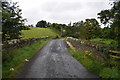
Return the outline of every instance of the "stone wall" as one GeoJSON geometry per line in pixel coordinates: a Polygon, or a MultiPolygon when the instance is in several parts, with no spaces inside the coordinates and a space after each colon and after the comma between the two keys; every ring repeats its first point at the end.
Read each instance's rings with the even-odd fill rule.
{"type": "Polygon", "coordinates": [[[109,46],[101,43],[98,43],[90,41],[82,40],[70,37],[67,37],[65,40],[71,43],[74,48],[76,48],[76,50],[79,50],[84,52],[87,51],[91,51],[89,52],[93,53],[94,56],[100,59],[107,57],[105,56],[109,54],[109,52],[108,52],[110,48],[109,46]],[[104,54],[105,54],[105,55],[104,56],[104,54]]]}
{"type": "Polygon", "coordinates": [[[66,40],[67,41],[71,43],[74,48],[76,48],[76,50],[87,51],[89,51],[93,53],[95,57],[97,54],[97,58],[100,57],[98,58],[102,58],[106,59],[111,57],[114,58],[120,59],[120,51],[116,50],[115,51],[116,47],[115,45],[108,45],[101,43],[90,41],[82,40],[70,37],[67,37],[66,40]]]}
{"type": "Polygon", "coordinates": [[[66,40],[72,43],[74,47],[75,46],[77,48],[79,48],[82,44],[82,46],[86,46],[96,49],[98,51],[104,51],[108,49],[111,49],[111,47],[112,46],[108,45],[101,43],[96,42],[98,43],[95,42],[83,40],[78,39],[70,37],[67,37],[66,40]]]}
{"type": "Polygon", "coordinates": [[[46,36],[48,37],[35,38],[27,39],[19,40],[21,39],[16,39],[5,42],[3,42],[2,46],[2,50],[8,50],[18,48],[20,48],[26,45],[30,45],[34,43],[40,41],[38,40],[47,39],[51,37],[46,36]]]}

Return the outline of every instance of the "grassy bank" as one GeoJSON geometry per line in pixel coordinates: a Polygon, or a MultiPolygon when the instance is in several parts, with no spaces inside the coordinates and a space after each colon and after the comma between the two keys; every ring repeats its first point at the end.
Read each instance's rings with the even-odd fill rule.
{"type": "Polygon", "coordinates": [[[40,40],[40,41],[35,43],[31,45],[26,46],[22,48],[17,49],[10,51],[9,51],[5,54],[3,56],[3,63],[2,67],[3,65],[3,69],[2,72],[3,70],[2,74],[3,78],[11,78],[15,76],[20,68],[24,65],[25,61],[25,59],[30,59],[41,47],[47,43],[50,39],[45,39],[47,40],[43,39],[45,40],[40,40]]]}
{"type": "Polygon", "coordinates": [[[50,37],[55,37],[59,35],[55,33],[52,29],[46,28],[42,28],[34,27],[30,27],[30,30],[23,30],[20,32],[24,35],[22,35],[23,39],[33,38],[37,38],[49,36],[50,37]]]}
{"type": "Polygon", "coordinates": [[[75,58],[82,64],[90,71],[94,72],[100,76],[102,78],[120,78],[120,64],[119,60],[112,59],[107,61],[106,61],[102,60],[104,61],[99,61],[96,59],[92,57],[92,53],[91,53],[88,51],[84,52],[86,53],[79,51],[75,52],[70,48],[68,48],[68,49],[74,58],[75,58]]]}

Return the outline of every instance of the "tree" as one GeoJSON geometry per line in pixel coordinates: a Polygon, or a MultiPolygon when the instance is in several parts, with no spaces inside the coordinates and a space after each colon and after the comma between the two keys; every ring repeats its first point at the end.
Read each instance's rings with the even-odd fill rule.
{"type": "MultiPolygon", "coordinates": [[[[119,24],[120,20],[119,18],[120,16],[120,7],[119,9],[120,5],[120,1],[117,2],[115,2],[114,1],[113,6],[112,8],[107,10],[103,10],[99,13],[98,14],[98,18],[100,19],[101,23],[105,24],[105,26],[108,22],[109,23],[112,25],[114,24],[115,25],[116,22],[118,26],[120,23],[119,24]]],[[[114,27],[115,27],[116,26],[114,26],[114,27]]]]}
{"type": "Polygon", "coordinates": [[[21,12],[21,8],[20,10],[18,5],[17,7],[17,3],[14,3],[6,1],[2,1],[2,37],[3,41],[14,39],[18,39],[22,37],[18,36],[21,35],[20,31],[26,29],[27,29],[24,25],[25,18],[24,20],[21,15],[22,13],[21,12]]]}
{"type": "Polygon", "coordinates": [[[77,22],[73,23],[73,24],[72,26],[71,21],[69,24],[64,27],[64,32],[63,36],[70,36],[75,38],[79,38],[80,36],[80,30],[81,22],[77,22]]]}
{"type": "Polygon", "coordinates": [[[84,39],[90,39],[98,37],[100,37],[101,31],[100,25],[99,24],[97,20],[95,19],[86,19],[84,23],[82,20],[80,30],[80,37],[84,39]]]}
{"type": "Polygon", "coordinates": [[[112,29],[113,28],[105,27],[102,29],[101,38],[107,39],[105,38],[110,39],[114,39],[115,34],[112,29]],[[112,35],[113,36],[110,35],[111,33],[112,35]]]}
{"type": "Polygon", "coordinates": [[[50,23],[48,24],[46,21],[43,20],[39,21],[36,25],[36,27],[47,28],[48,27],[50,23]]]}
{"type": "Polygon", "coordinates": [[[32,23],[31,25],[27,25],[27,27],[34,27],[32,23]]]}
{"type": "MultiPolygon", "coordinates": [[[[111,27],[112,32],[114,32],[115,36],[114,34],[114,39],[117,40],[119,50],[120,48],[120,1],[115,1],[117,2],[113,2],[113,4],[112,8],[108,10],[104,10],[99,13],[98,14],[98,18],[100,19],[101,23],[106,24],[104,25],[109,24],[110,24],[110,29],[111,27]]],[[[111,35],[113,34],[108,34],[111,35]]]]}

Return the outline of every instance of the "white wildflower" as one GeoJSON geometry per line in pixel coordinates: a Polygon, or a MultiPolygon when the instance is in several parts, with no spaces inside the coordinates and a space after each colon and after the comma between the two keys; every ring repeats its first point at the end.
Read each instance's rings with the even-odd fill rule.
{"type": "Polygon", "coordinates": [[[26,59],[24,60],[27,62],[30,60],[26,59]]]}
{"type": "Polygon", "coordinates": [[[14,68],[10,68],[10,71],[14,71],[14,68]]]}

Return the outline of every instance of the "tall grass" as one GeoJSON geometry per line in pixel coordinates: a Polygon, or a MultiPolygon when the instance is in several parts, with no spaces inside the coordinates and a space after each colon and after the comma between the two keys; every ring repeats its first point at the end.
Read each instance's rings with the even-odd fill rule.
{"type": "Polygon", "coordinates": [[[91,56],[93,55],[86,55],[86,53],[84,52],[79,51],[75,52],[70,48],[68,48],[68,49],[74,58],[75,58],[82,64],[90,71],[94,72],[100,76],[100,78],[120,78],[120,64],[119,60],[113,59],[111,59],[107,61],[103,60],[103,61],[98,60],[93,57],[91,56]]]}
{"type": "Polygon", "coordinates": [[[19,69],[24,65],[25,61],[25,59],[30,59],[43,45],[49,41],[48,39],[44,40],[40,40],[40,41],[35,43],[31,45],[28,45],[22,48],[16,49],[11,51],[7,51],[7,53],[3,54],[3,64],[2,67],[3,65],[3,70],[2,74],[3,78],[11,78],[15,76],[18,72],[19,69]],[[14,69],[15,70],[10,70],[10,69],[14,69]]]}

